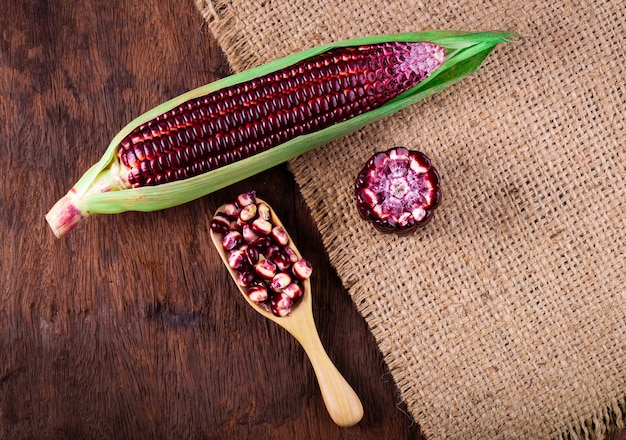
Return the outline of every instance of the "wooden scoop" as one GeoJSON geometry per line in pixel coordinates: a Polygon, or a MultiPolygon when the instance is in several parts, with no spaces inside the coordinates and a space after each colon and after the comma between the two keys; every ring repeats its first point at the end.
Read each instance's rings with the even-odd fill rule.
{"type": "MultiPolygon", "coordinates": [[[[309,358],[317,378],[324,402],[331,417],[336,424],[343,427],[348,427],[356,424],[363,418],[363,408],[360,399],[329,358],[321,342],[317,332],[312,312],[312,298],[310,280],[304,280],[302,284],[303,296],[299,303],[293,306],[288,316],[278,317],[269,311],[265,310],[249,298],[245,290],[237,282],[237,272],[228,265],[227,254],[222,244],[222,235],[211,231],[211,237],[216,248],[243,296],[256,311],[285,329],[301,344],[309,358]]],[[[283,226],[273,209],[270,207],[273,224],[283,226]]],[[[289,245],[301,259],[301,255],[289,236],[289,245]]],[[[224,212],[224,206],[218,208],[217,212],[224,212]]],[[[257,203],[268,203],[257,198],[257,203]]]]}

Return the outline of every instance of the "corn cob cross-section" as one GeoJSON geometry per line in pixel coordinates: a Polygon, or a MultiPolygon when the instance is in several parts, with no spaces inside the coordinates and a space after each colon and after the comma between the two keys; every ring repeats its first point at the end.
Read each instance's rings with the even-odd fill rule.
{"type": "Polygon", "coordinates": [[[104,155],[50,211],[46,218],[57,236],[65,235],[89,215],[96,213],[115,213],[130,210],[151,211],[187,202],[299,155],[304,152],[388,115],[459,80],[476,70],[490,51],[512,35],[504,33],[466,33],[435,31],[347,41],[312,49],[196,89],[157,107],[133,121],[113,139],[104,155]]]}

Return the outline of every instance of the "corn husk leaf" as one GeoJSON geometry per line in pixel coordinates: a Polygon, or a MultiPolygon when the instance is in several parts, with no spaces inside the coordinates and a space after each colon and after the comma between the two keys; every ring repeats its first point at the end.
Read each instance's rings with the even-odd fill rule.
{"type": "Polygon", "coordinates": [[[187,92],[152,109],[132,121],[113,138],[101,159],[85,173],[63,199],[59,200],[46,217],[56,235],[61,236],[68,232],[85,218],[93,214],[113,214],[128,211],[155,211],[186,203],[292,159],[312,149],[360,129],[373,122],[384,118],[441,90],[474,73],[497,44],[508,42],[516,35],[506,32],[467,33],[455,31],[427,31],[422,32],[366,37],[338,42],[312,48],[219,80],[187,92]],[[393,41],[414,42],[430,42],[444,47],[446,51],[446,61],[428,77],[417,85],[380,107],[348,120],[313,133],[303,135],[256,155],[191,178],[155,186],[117,190],[110,188],[111,168],[114,164],[119,143],[136,127],[149,121],[188,100],[202,96],[220,89],[265,75],[334,48],[357,45],[374,44],[393,41]]]}

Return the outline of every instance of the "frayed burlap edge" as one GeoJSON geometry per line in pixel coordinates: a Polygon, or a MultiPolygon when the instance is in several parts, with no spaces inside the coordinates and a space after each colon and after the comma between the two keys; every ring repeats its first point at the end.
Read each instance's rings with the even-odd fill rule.
{"type": "Polygon", "coordinates": [[[236,13],[229,7],[230,3],[226,0],[209,1],[207,0],[195,0],[196,5],[202,15],[206,21],[212,33],[226,56],[231,67],[236,70],[238,66],[248,66],[256,64],[253,56],[251,50],[247,48],[246,40],[240,30],[242,25],[238,22],[236,13]]]}
{"type": "Polygon", "coordinates": [[[585,420],[581,420],[579,425],[570,427],[568,431],[562,433],[558,436],[558,440],[599,440],[603,439],[613,431],[623,429],[626,425],[626,395],[624,397],[613,402],[605,407],[602,411],[595,414],[589,419],[585,420]]]}

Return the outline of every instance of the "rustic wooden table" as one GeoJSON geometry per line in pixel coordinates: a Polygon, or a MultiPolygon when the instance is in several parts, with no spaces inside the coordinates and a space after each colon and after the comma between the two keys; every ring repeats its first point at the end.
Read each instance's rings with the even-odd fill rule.
{"type": "MultiPolygon", "coordinates": [[[[4,2],[0,19],[0,246],[2,252],[0,314],[0,438],[117,438],[260,438],[397,439],[420,438],[419,428],[407,414],[374,339],[330,265],[317,230],[286,166],[281,166],[196,201],[166,211],[94,217],[64,239],[56,239],[43,219],[46,212],[102,154],[110,139],[131,119],[165,100],[230,73],[223,56],[191,0],[184,2],[120,0],[105,2],[87,0],[4,2]],[[312,369],[300,345],[282,329],[258,316],[239,294],[209,240],[208,221],[215,208],[239,193],[253,188],[279,212],[303,254],[314,263],[313,306],[319,332],[329,355],[362,399],[365,415],[357,427],[337,428],[326,412],[312,369]]],[[[614,438],[626,439],[624,432],[614,438]]]]}

